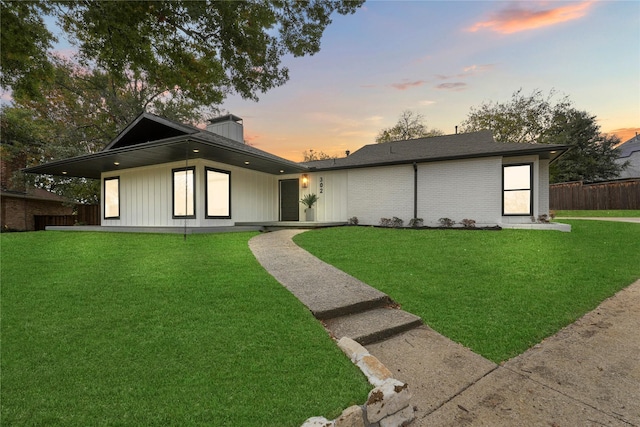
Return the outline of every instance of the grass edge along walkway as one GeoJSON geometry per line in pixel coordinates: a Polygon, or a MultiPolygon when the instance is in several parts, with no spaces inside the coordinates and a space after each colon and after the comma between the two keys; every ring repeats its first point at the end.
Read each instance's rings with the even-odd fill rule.
{"type": "Polygon", "coordinates": [[[609,217],[632,218],[636,218],[640,217],[640,210],[559,210],[555,211],[555,217],[591,217],[595,218],[600,217],[609,217]]]}
{"type": "Polygon", "coordinates": [[[237,233],[183,236],[158,234],[36,232],[1,234],[1,252],[2,404],[0,425],[182,425],[298,426],[310,416],[337,417],[345,407],[364,402],[371,387],[362,374],[342,353],[309,311],[258,264],[246,244],[255,233],[237,233]]]}
{"type": "Polygon", "coordinates": [[[552,231],[526,230],[481,231],[389,229],[365,227],[351,227],[315,230],[295,236],[295,242],[316,256],[387,294],[409,312],[418,315],[433,329],[497,363],[517,355],[576,320],[604,300],[640,278],[640,224],[578,221],[565,221],[573,226],[571,234],[552,231]]]}

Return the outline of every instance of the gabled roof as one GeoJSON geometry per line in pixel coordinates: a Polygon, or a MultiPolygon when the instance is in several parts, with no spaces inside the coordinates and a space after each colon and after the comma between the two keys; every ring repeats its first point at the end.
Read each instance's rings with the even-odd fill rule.
{"type": "Polygon", "coordinates": [[[502,143],[494,141],[491,131],[478,132],[441,136],[367,145],[347,157],[343,158],[315,161],[303,163],[312,169],[323,170],[340,169],[426,162],[496,156],[519,156],[533,154],[553,160],[567,150],[570,146],[553,144],[502,143]]]}
{"type": "Polygon", "coordinates": [[[105,147],[103,151],[109,150],[113,148],[120,148],[135,145],[146,142],[178,136],[194,134],[200,132],[200,129],[190,126],[172,121],[165,118],[147,113],[142,113],[124,129],[120,132],[118,136],[105,147]]]}
{"type": "Polygon", "coordinates": [[[622,158],[630,157],[634,152],[640,152],[640,135],[636,135],[630,139],[617,147],[616,150],[619,154],[619,157],[622,158]]]}
{"type": "Polygon", "coordinates": [[[188,161],[196,159],[205,159],[272,174],[296,173],[306,170],[304,166],[252,147],[210,132],[143,112],[100,152],[51,162],[25,169],[25,172],[32,173],[93,178],[100,178],[101,173],[125,169],[179,161],[188,161]]]}

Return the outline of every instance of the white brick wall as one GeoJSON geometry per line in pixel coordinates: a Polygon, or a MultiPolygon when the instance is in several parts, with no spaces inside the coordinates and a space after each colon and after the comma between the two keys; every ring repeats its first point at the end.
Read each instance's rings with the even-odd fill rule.
{"type": "Polygon", "coordinates": [[[355,169],[348,170],[348,204],[347,213],[348,219],[356,215],[360,224],[377,225],[382,217],[391,218],[395,216],[405,220],[405,226],[413,216],[413,165],[399,165],[395,166],[355,169]]]}
{"type": "MultiPolygon", "coordinates": [[[[439,218],[446,217],[458,222],[464,218],[473,219],[479,224],[496,224],[500,222],[501,214],[501,157],[429,163],[418,164],[418,218],[423,218],[426,225],[438,225],[439,218]]],[[[377,225],[382,217],[390,218],[395,216],[401,218],[407,226],[414,213],[414,175],[413,164],[349,170],[348,207],[348,217],[357,216],[360,224],[377,225]]]]}
{"type": "Polygon", "coordinates": [[[449,218],[459,223],[463,219],[474,219],[478,225],[485,224],[494,225],[500,222],[501,214],[501,168],[502,162],[500,157],[476,159],[419,164],[418,217],[424,219],[425,225],[439,225],[438,220],[444,217],[449,218]]]}

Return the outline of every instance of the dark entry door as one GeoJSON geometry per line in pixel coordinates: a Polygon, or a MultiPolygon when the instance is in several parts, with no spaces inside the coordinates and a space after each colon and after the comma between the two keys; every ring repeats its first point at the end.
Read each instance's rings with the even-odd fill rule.
{"type": "Polygon", "coordinates": [[[298,179],[291,179],[287,180],[280,180],[280,221],[299,221],[299,184],[298,179]]]}

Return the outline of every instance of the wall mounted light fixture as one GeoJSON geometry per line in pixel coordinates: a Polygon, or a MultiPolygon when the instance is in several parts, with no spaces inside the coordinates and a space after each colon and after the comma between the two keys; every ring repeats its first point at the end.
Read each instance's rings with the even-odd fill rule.
{"type": "Polygon", "coordinates": [[[304,188],[308,188],[309,182],[309,178],[307,174],[302,174],[301,179],[301,187],[304,188]]]}

